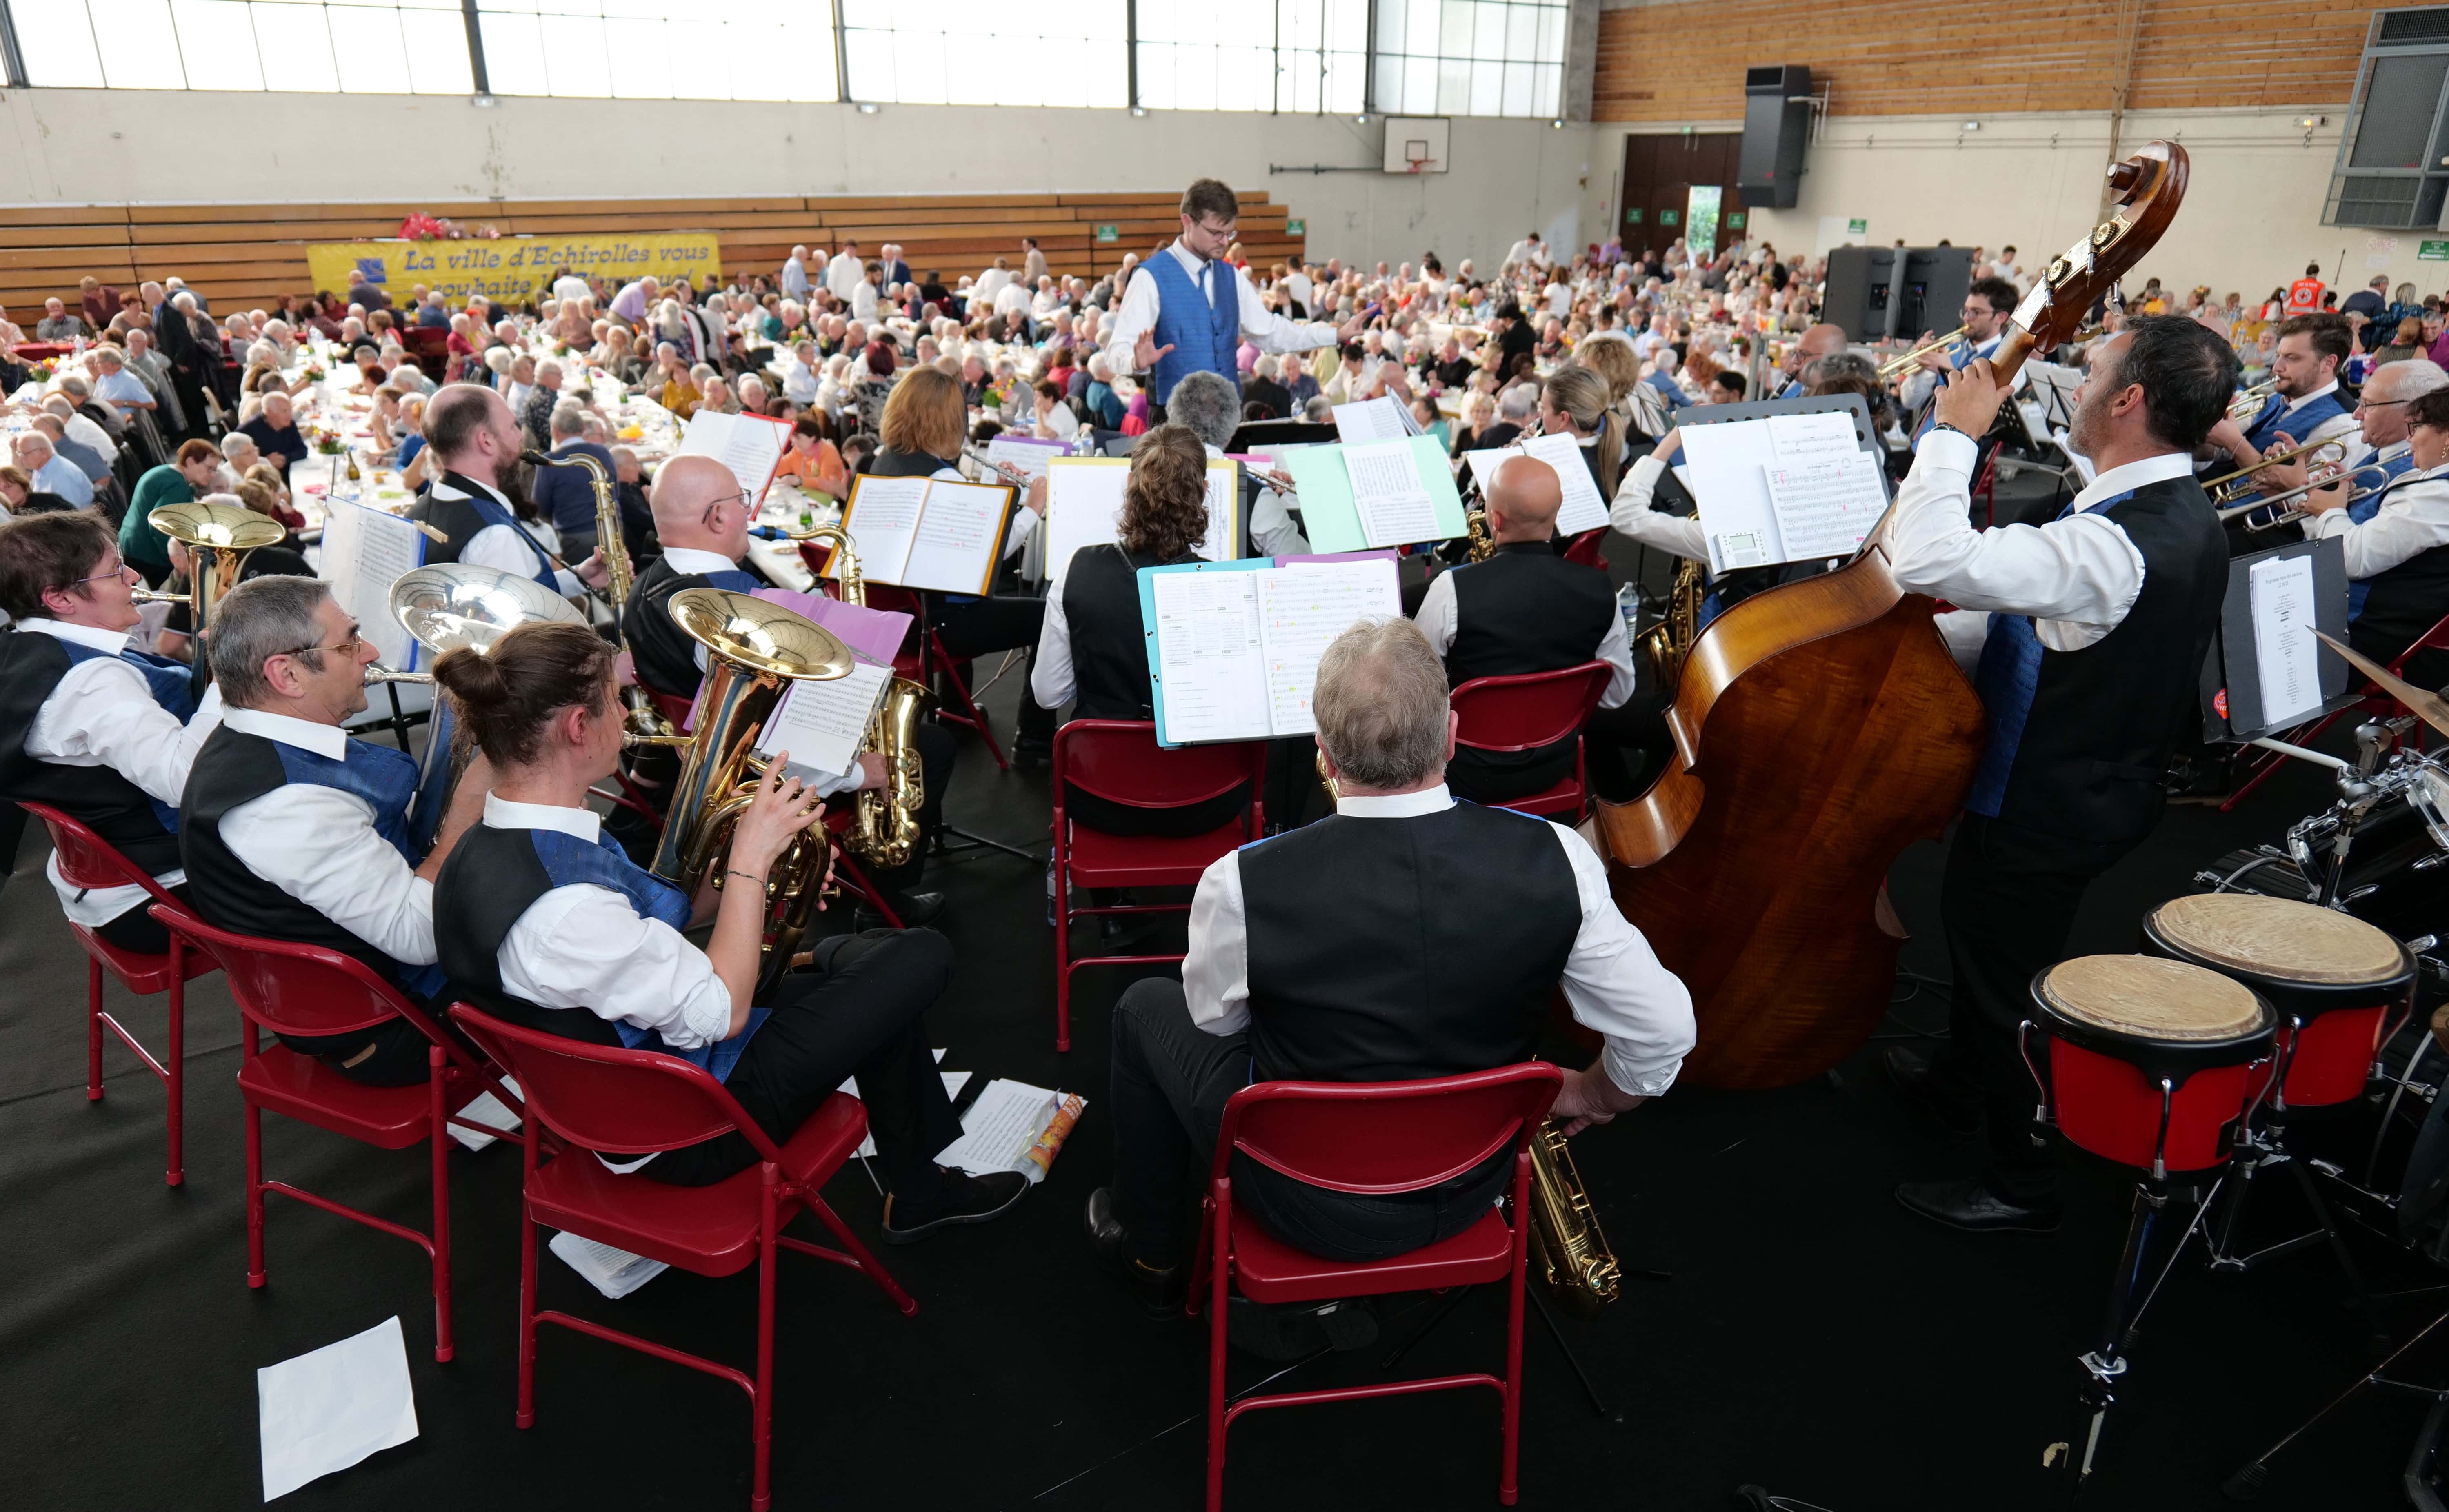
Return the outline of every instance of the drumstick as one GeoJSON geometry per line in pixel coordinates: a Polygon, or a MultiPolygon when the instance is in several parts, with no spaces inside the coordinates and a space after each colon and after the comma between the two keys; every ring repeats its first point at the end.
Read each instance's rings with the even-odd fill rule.
{"type": "Polygon", "coordinates": [[[2449,737],[2449,703],[2437,695],[2419,689],[2396,677],[2385,668],[2327,633],[2316,629],[2313,633],[2323,641],[2344,658],[2398,701],[2438,732],[2449,737]]]}

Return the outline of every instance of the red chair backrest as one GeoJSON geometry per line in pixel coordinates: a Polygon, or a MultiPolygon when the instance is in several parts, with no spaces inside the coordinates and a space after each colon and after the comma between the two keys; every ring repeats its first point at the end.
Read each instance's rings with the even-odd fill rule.
{"type": "Polygon", "coordinates": [[[1075,719],[1059,728],[1054,741],[1052,770],[1058,795],[1066,783],[1110,802],[1147,809],[1183,807],[1215,798],[1246,782],[1255,794],[1263,772],[1265,742],[1236,742],[1166,749],[1158,745],[1153,721],[1075,719]]]}
{"type": "Polygon", "coordinates": [[[1602,549],[1606,529],[1601,527],[1586,531],[1572,538],[1563,555],[1565,560],[1602,570],[1606,570],[1607,565],[1602,549]]]}
{"type": "Polygon", "coordinates": [[[73,887],[94,889],[140,885],[155,899],[177,907],[177,900],[153,879],[84,823],[48,805],[25,800],[19,807],[43,822],[50,833],[63,879],[73,887]]]}
{"type": "Polygon", "coordinates": [[[1460,718],[1457,744],[1495,752],[1518,752],[1551,745],[1573,736],[1604,693],[1612,670],[1607,663],[1595,660],[1557,671],[1475,679],[1455,689],[1449,701],[1460,718]]]}
{"type": "Polygon", "coordinates": [[[451,1005],[451,1017],[517,1081],[527,1105],[545,1126],[571,1144],[610,1154],[642,1154],[677,1148],[739,1129],[768,1161],[781,1158],[772,1143],[709,1072],[667,1053],[591,1043],[505,1023],[462,1001],[451,1005]]]}
{"type": "Polygon", "coordinates": [[[166,928],[189,939],[220,964],[241,1014],[279,1034],[326,1036],[370,1028],[395,1016],[408,1018],[434,1038],[434,1030],[425,1016],[395,987],[360,962],[326,947],[235,933],[208,925],[175,901],[152,906],[152,912],[166,928]]]}
{"type": "Polygon", "coordinates": [[[1563,1071],[1552,1063],[1530,1062],[1456,1077],[1379,1083],[1265,1081],[1236,1091],[1224,1107],[1213,1174],[1223,1179],[1236,1151],[1293,1179],[1332,1190],[1361,1195],[1388,1195],[1424,1189],[1466,1173],[1502,1151],[1515,1147],[1543,1119],[1562,1084],[1563,1071]]]}
{"type": "Polygon", "coordinates": [[[2392,674],[2404,678],[2407,661],[2425,649],[2449,648],[2449,616],[2445,616],[2413,642],[2391,664],[2392,674]]]}

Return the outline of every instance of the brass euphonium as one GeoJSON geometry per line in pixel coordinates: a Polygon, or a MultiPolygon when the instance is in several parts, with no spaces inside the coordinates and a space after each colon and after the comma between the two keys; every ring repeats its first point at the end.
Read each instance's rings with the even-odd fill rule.
{"type": "MultiPolygon", "coordinates": [[[[727,879],[719,864],[739,817],[748,807],[768,762],[754,748],[789,681],[828,680],[847,676],[855,664],[852,653],[838,638],[800,615],[750,595],[714,588],[689,588],[671,595],[666,610],[682,630],[707,649],[708,662],[696,718],[651,871],[686,890],[711,871],[718,890],[727,879]]],[[[762,947],[769,958],[790,959],[818,904],[830,841],[818,828],[799,833],[765,880],[769,912],[762,947]]]]}
{"type": "Polygon", "coordinates": [[[1533,1278],[1545,1285],[1553,1298],[1572,1316],[1591,1318],[1619,1295],[1621,1269],[1605,1237],[1571,1154],[1562,1124],[1545,1119],[1529,1142],[1533,1164],[1532,1199],[1533,1230],[1530,1260],[1533,1278]]]}
{"type": "Polygon", "coordinates": [[[156,507],[148,518],[153,526],[188,548],[190,591],[183,595],[139,589],[139,602],[184,602],[189,605],[193,631],[200,636],[205,631],[211,611],[237,583],[244,559],[256,548],[276,545],[285,538],[287,529],[277,521],[241,507],[196,503],[156,507]]]}
{"type": "MultiPolygon", "coordinates": [[[[923,768],[915,746],[915,727],[932,701],[932,695],[919,683],[898,677],[893,679],[872,720],[861,750],[877,752],[885,757],[887,781],[885,788],[861,790],[856,796],[857,821],[844,842],[861,861],[888,870],[907,864],[918,840],[917,813],[924,801],[923,768]]],[[[793,540],[824,542],[832,548],[840,602],[865,606],[863,581],[855,544],[840,526],[822,525],[789,534],[793,540]]]]}

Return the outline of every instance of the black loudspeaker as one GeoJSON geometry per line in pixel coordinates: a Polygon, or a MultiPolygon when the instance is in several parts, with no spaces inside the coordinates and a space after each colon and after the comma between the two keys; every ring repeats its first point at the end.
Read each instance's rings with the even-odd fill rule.
{"type": "Polygon", "coordinates": [[[1844,328],[1852,340],[1866,342],[1891,337],[1918,337],[1922,331],[1944,332],[1957,325],[1972,276],[1972,250],[1958,247],[1909,248],[1844,246],[1830,250],[1822,318],[1844,328]]]}
{"type": "Polygon", "coordinates": [[[1740,149],[1738,188],[1747,208],[1792,208],[1797,204],[1808,134],[1812,81],[1809,67],[1802,66],[1777,66],[1746,68],[1745,122],[1740,149]]]}

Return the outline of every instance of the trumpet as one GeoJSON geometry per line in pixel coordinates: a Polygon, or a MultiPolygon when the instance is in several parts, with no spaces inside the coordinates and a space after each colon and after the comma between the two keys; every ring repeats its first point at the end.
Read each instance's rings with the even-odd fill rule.
{"type": "Polygon", "coordinates": [[[2227,416],[2230,422],[2240,426],[2247,425],[2258,415],[2269,398],[2276,391],[2275,380],[2266,380],[2261,383],[2240,390],[2227,408],[2227,416]]]}
{"type": "MultiPolygon", "coordinates": [[[[2300,501],[2312,492],[2323,490],[2363,473],[2382,471],[2377,465],[2369,464],[2353,469],[2335,470],[2282,493],[2216,510],[2217,517],[2223,524],[2243,517],[2248,530],[2267,530],[2305,517],[2312,512],[2301,507],[2300,501]],[[2256,519],[2251,517],[2263,510],[2275,510],[2267,518],[2256,519]]],[[[2343,502],[2348,506],[2382,493],[2391,481],[2384,476],[2382,483],[2350,491],[2343,502]]]]}
{"type": "Polygon", "coordinates": [[[1965,335],[1967,327],[1960,325],[1954,331],[1880,364],[1878,373],[1882,381],[1892,381],[1903,375],[1919,362],[1920,358],[1930,353],[1942,350],[1953,345],[1965,335]]]}
{"type": "Polygon", "coordinates": [[[2317,479],[2308,487],[2322,487],[2334,480],[2348,452],[2344,441],[2332,440],[2266,452],[2258,463],[2204,480],[2202,485],[2215,506],[2228,506],[2258,491],[2253,477],[2268,468],[2295,463],[2310,469],[2326,469],[2330,475],[2317,479]]]}

